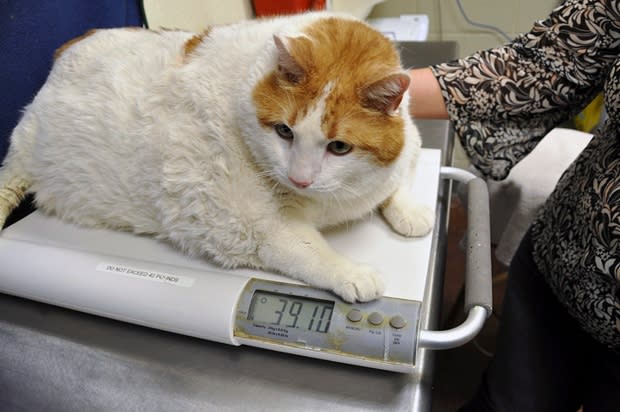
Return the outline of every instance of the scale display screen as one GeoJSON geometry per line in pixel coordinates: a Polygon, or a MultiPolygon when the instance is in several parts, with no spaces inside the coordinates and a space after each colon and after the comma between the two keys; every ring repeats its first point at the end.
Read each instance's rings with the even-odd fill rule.
{"type": "Polygon", "coordinates": [[[303,285],[253,278],[246,285],[239,298],[234,324],[234,335],[238,343],[318,358],[336,360],[347,363],[411,372],[415,364],[416,344],[421,302],[385,296],[370,302],[345,303],[328,292],[303,285]]]}
{"type": "Polygon", "coordinates": [[[331,324],[334,307],[334,302],[332,301],[302,297],[259,290],[256,290],[253,295],[248,313],[247,319],[251,321],[272,325],[323,333],[327,333],[331,324]]]}

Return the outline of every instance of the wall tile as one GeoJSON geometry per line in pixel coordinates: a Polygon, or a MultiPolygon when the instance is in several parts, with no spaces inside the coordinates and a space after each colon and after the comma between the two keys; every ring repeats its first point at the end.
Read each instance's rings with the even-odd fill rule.
{"type": "Polygon", "coordinates": [[[529,31],[532,27],[535,21],[545,19],[554,7],[555,8],[561,1],[556,0],[520,0],[518,9],[515,15],[515,31],[517,34],[529,31]]]}
{"type": "Polygon", "coordinates": [[[445,31],[444,18],[444,9],[446,5],[446,1],[438,1],[422,0],[418,0],[418,5],[416,13],[421,14],[425,14],[429,16],[429,35],[432,33],[436,33],[440,35],[438,40],[441,40],[441,34],[445,31]]]}
{"type": "Polygon", "coordinates": [[[376,5],[369,16],[370,18],[389,17],[396,17],[402,14],[415,14],[417,9],[417,0],[387,0],[376,5]]]}
{"type": "Polygon", "coordinates": [[[443,40],[450,41],[454,41],[458,42],[458,57],[464,57],[469,55],[476,51],[500,46],[506,42],[499,38],[495,34],[479,33],[480,34],[462,33],[443,33],[443,40]]]}
{"type": "MultiPolygon", "coordinates": [[[[461,3],[468,17],[475,22],[485,24],[492,25],[497,27],[511,36],[514,29],[514,17],[518,2],[513,0],[462,0],[461,3]]],[[[456,1],[444,1],[442,3],[442,24],[444,32],[473,33],[491,33],[490,31],[469,24],[465,19],[457,6],[456,1]]],[[[503,36],[495,34],[499,42],[503,41],[503,36]]]]}

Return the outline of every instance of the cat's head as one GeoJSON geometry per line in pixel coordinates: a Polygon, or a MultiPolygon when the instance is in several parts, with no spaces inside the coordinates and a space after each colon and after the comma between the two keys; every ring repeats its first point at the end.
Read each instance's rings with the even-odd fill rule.
{"type": "Polygon", "coordinates": [[[405,96],[409,85],[409,76],[401,68],[399,56],[391,42],[381,34],[365,24],[356,20],[339,18],[324,18],[312,23],[296,35],[274,35],[274,68],[255,85],[252,97],[261,131],[250,138],[250,146],[262,168],[281,184],[309,197],[332,196],[333,191],[350,198],[363,195],[390,177],[391,170],[403,152],[406,142],[408,115],[405,96]]]}

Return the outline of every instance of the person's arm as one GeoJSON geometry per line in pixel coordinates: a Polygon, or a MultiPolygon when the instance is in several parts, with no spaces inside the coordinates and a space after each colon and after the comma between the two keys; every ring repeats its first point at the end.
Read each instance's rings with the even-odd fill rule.
{"type": "MultiPolygon", "coordinates": [[[[413,72],[411,88],[413,93],[411,111],[414,117],[432,116],[434,112],[424,108],[423,97],[416,97],[416,91],[424,93],[429,87],[435,97],[437,81],[449,117],[465,151],[473,164],[484,174],[495,179],[503,179],[517,162],[530,152],[549,130],[579,112],[602,88],[607,74],[620,54],[620,23],[617,0],[567,0],[544,20],[537,22],[530,32],[521,35],[508,45],[478,52],[459,60],[429,67],[436,80],[428,80],[428,71],[413,72]],[[415,79],[421,73],[423,79],[415,79]]],[[[438,109],[432,96],[428,107],[438,109]]]]}
{"type": "Polygon", "coordinates": [[[410,100],[409,107],[410,113],[413,118],[439,119],[448,119],[448,115],[446,107],[439,83],[433,74],[430,68],[424,68],[420,69],[414,69],[409,72],[411,80],[409,90],[410,100]]]}

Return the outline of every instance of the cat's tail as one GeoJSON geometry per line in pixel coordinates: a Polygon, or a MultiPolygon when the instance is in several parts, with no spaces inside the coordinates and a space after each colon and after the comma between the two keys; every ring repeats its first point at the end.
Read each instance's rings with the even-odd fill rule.
{"type": "Polygon", "coordinates": [[[2,229],[6,220],[11,213],[20,203],[25,197],[32,185],[32,181],[31,174],[27,171],[26,166],[31,156],[31,151],[33,144],[36,125],[31,117],[26,113],[11,135],[11,145],[0,169],[0,230],[2,229]]]}
{"type": "MultiPolygon", "coordinates": [[[[0,231],[6,220],[10,214],[20,203],[24,199],[31,184],[31,182],[26,179],[19,177],[15,177],[11,179],[4,185],[0,189],[0,231]]],[[[5,172],[1,169],[0,176],[5,172]]]]}

